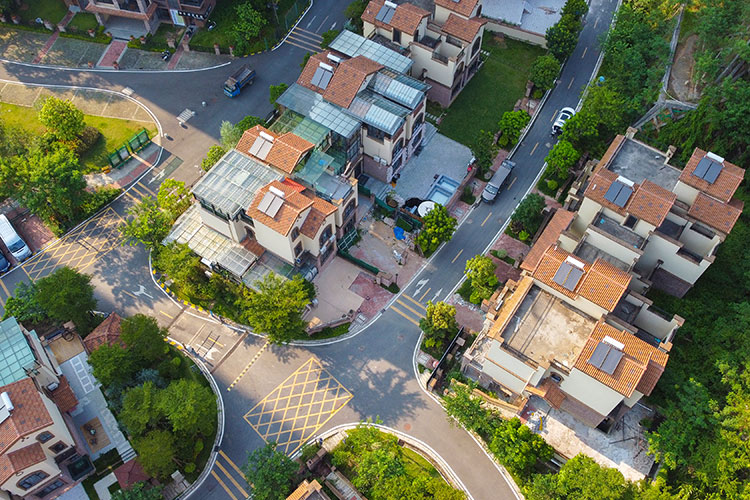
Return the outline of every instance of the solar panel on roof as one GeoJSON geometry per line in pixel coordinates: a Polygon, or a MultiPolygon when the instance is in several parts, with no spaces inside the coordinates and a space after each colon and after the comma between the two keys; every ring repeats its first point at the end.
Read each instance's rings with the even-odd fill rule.
{"type": "Polygon", "coordinates": [[[311,80],[311,84],[316,87],[319,86],[320,82],[325,71],[323,68],[318,67],[315,72],[311,80]]]}
{"type": "Polygon", "coordinates": [[[319,83],[318,87],[322,89],[326,89],[332,78],[333,74],[332,72],[327,70],[323,70],[323,74],[319,83]]]}
{"type": "Polygon", "coordinates": [[[375,18],[377,22],[378,21],[384,22],[383,21],[384,17],[387,12],[388,12],[389,8],[387,5],[383,5],[380,9],[375,18]]]}
{"type": "Polygon", "coordinates": [[[266,192],[266,193],[261,201],[258,206],[258,210],[264,213],[266,213],[274,197],[274,194],[270,192],[266,192]]]}
{"type": "Polygon", "coordinates": [[[612,347],[602,342],[599,342],[596,347],[592,354],[588,360],[588,363],[597,368],[601,368],[602,364],[612,347]]]}
{"type": "Polygon", "coordinates": [[[626,185],[618,180],[612,183],[604,196],[606,200],[620,207],[624,207],[633,191],[632,187],[626,185]]]}
{"type": "Polygon", "coordinates": [[[703,179],[712,163],[712,160],[704,157],[699,162],[692,174],[702,179],[703,179]]]}
{"type": "Polygon", "coordinates": [[[570,272],[562,285],[562,286],[571,291],[575,290],[575,288],[584,272],[583,270],[576,267],[571,267],[570,272]]]}
{"type": "Polygon", "coordinates": [[[255,156],[262,160],[265,160],[273,145],[273,143],[265,139],[262,139],[263,141],[258,152],[255,156]]]}
{"type": "Polygon", "coordinates": [[[389,24],[391,21],[394,15],[395,11],[395,9],[391,7],[388,7],[388,11],[384,14],[383,18],[383,22],[387,24],[389,24]]]}
{"type": "Polygon", "coordinates": [[[614,203],[620,207],[624,207],[633,192],[633,190],[631,187],[623,185],[616,197],[614,203]]]}
{"type": "Polygon", "coordinates": [[[615,348],[610,348],[600,368],[603,371],[609,374],[613,374],[623,356],[623,351],[619,350],[615,348]]]}
{"type": "Polygon", "coordinates": [[[570,272],[573,267],[567,262],[563,262],[553,277],[553,281],[561,286],[563,286],[570,272]]]}
{"type": "Polygon", "coordinates": [[[722,163],[713,162],[706,173],[703,178],[708,182],[712,184],[716,181],[723,167],[722,163]]]}
{"type": "Polygon", "coordinates": [[[278,197],[272,194],[273,198],[270,205],[265,213],[270,217],[274,218],[282,206],[284,201],[283,199],[278,197]]]}
{"type": "Polygon", "coordinates": [[[259,152],[265,141],[265,138],[258,136],[252,145],[249,151],[249,154],[257,157],[259,152]]]}

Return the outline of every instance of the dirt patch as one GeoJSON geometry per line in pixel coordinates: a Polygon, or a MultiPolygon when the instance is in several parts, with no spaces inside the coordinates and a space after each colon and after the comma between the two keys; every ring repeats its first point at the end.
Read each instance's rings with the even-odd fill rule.
{"type": "Polygon", "coordinates": [[[670,75],[669,86],[670,92],[673,96],[682,101],[695,102],[699,100],[700,94],[694,81],[694,73],[695,63],[694,54],[699,40],[698,35],[694,34],[688,37],[677,46],[673,64],[670,75]]]}
{"type": "Polygon", "coordinates": [[[464,301],[458,294],[454,294],[451,298],[448,299],[447,303],[454,305],[456,309],[456,320],[459,325],[474,332],[478,332],[482,330],[485,315],[478,306],[464,301]]]}

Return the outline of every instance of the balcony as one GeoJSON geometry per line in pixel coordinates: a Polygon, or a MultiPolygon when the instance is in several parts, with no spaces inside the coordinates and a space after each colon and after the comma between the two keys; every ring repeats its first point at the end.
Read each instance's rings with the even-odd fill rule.
{"type": "Polygon", "coordinates": [[[432,59],[440,62],[447,65],[449,61],[449,58],[440,54],[437,52],[433,52],[432,55],[432,59]]]}
{"type": "Polygon", "coordinates": [[[641,249],[645,243],[645,239],[636,233],[612,219],[600,213],[594,218],[593,225],[613,237],[625,243],[629,246],[635,249],[641,249]]]}
{"type": "Polygon", "coordinates": [[[440,43],[440,39],[438,39],[424,35],[421,39],[417,42],[432,49],[435,49],[438,45],[440,43]]]}
{"type": "Polygon", "coordinates": [[[677,251],[677,255],[679,255],[699,265],[703,260],[702,256],[687,249],[683,246],[677,251]]]}
{"type": "Polygon", "coordinates": [[[685,226],[681,226],[673,222],[666,218],[661,225],[655,229],[656,231],[666,236],[675,240],[678,240],[685,226]]]}

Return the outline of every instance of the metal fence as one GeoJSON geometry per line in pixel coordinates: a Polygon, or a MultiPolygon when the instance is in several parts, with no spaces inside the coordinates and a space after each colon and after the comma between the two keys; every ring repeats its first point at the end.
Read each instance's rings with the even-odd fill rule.
{"type": "Polygon", "coordinates": [[[131,158],[133,154],[134,154],[146,147],[152,141],[146,129],[143,129],[130,138],[127,142],[108,155],[108,162],[112,168],[117,168],[121,166],[131,158]]]}

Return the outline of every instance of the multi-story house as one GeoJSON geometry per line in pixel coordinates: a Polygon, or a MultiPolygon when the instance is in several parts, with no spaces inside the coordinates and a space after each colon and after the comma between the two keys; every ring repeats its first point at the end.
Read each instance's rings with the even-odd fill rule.
{"type": "Polygon", "coordinates": [[[400,171],[422,144],[426,96],[429,86],[407,75],[413,63],[410,59],[384,46],[349,31],[345,30],[330,45],[327,51],[310,57],[299,78],[277,101],[284,113],[298,117],[302,126],[306,123],[322,128],[331,145],[331,149],[337,151],[342,172],[356,176],[363,173],[387,183],[398,178],[400,171]]]}
{"type": "Polygon", "coordinates": [[[389,46],[398,48],[413,61],[411,75],[429,84],[428,98],[445,107],[450,105],[478,69],[485,21],[481,16],[481,0],[435,0],[434,14],[408,2],[397,5],[387,0],[371,0],[362,15],[364,36],[389,46]]]}
{"type": "Polygon", "coordinates": [[[99,24],[105,25],[111,16],[142,21],[147,33],[154,33],[161,22],[182,26],[195,24],[200,27],[204,24],[215,5],[216,0],[66,0],[68,4],[94,14],[99,24]]]}
{"type": "Polygon", "coordinates": [[[11,317],[0,323],[0,498],[17,498],[40,499],[54,498],[75,484],[79,479],[93,468],[83,452],[79,455],[79,448],[74,438],[76,430],[69,413],[78,403],[67,381],[61,372],[54,357],[49,356],[34,332],[27,331],[11,317]]]}

